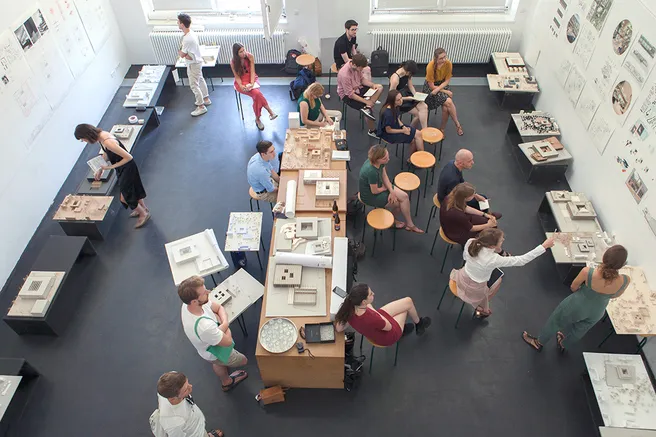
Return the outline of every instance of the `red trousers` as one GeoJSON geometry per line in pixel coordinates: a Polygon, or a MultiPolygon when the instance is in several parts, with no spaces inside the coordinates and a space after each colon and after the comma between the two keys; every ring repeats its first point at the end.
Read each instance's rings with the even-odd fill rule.
{"type": "MultiPolygon", "coordinates": [[[[253,110],[257,118],[261,117],[262,108],[268,106],[268,102],[261,92],[259,88],[244,92],[239,85],[235,80],[234,86],[236,90],[242,94],[247,95],[253,99],[253,110]]],[[[250,83],[250,74],[244,74],[241,78],[242,84],[246,84],[250,83]]],[[[259,84],[257,75],[254,82],[259,84]]]]}

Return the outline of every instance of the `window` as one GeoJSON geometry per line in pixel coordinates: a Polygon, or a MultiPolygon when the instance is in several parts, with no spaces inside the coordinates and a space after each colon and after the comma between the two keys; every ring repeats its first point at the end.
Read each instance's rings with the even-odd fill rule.
{"type": "Polygon", "coordinates": [[[148,0],[151,6],[150,11],[155,12],[164,12],[171,11],[180,12],[182,11],[200,13],[204,12],[208,15],[215,15],[262,16],[262,0],[148,0]]]}
{"type": "Polygon", "coordinates": [[[372,10],[372,14],[444,14],[467,13],[508,13],[513,0],[371,0],[372,10]]]}

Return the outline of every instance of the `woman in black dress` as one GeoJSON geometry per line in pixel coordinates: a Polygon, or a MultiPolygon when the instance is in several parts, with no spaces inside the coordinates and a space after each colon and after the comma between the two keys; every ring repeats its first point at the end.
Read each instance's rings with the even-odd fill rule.
{"type": "Polygon", "coordinates": [[[133,211],[129,217],[139,217],[135,228],[141,228],[150,218],[150,213],[143,200],[147,196],[141,180],[137,166],[132,156],[120,141],[109,133],[89,124],[79,124],[74,131],[75,138],[89,144],[99,143],[102,149],[105,160],[109,162],[110,166],[105,166],[96,174],[96,178],[100,177],[102,170],[116,169],[120,191],[120,199],[125,208],[130,207],[133,211]]]}
{"type": "Polygon", "coordinates": [[[390,76],[390,82],[389,89],[401,92],[403,99],[403,104],[400,108],[401,113],[409,112],[413,117],[411,124],[412,127],[416,127],[419,122],[419,128],[422,129],[428,126],[427,122],[428,118],[428,107],[426,103],[413,99],[416,92],[412,82],[412,77],[418,72],[418,66],[414,60],[407,60],[390,76]]]}

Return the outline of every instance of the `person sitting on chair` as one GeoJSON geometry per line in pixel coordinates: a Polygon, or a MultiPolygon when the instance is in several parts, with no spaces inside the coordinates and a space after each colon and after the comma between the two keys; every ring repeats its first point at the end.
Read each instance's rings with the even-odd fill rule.
{"type": "Polygon", "coordinates": [[[337,89],[339,97],[349,106],[360,111],[367,118],[368,132],[370,136],[375,137],[375,118],[371,109],[382,92],[384,88],[379,84],[374,84],[366,80],[363,76],[363,70],[368,64],[366,57],[362,54],[356,53],[350,61],[343,66],[338,73],[337,80],[338,84],[337,89]],[[364,97],[369,89],[375,89],[374,94],[370,97],[364,97]]]}
{"type": "Polygon", "coordinates": [[[359,178],[359,187],[360,199],[365,204],[377,208],[387,208],[391,209],[393,214],[397,214],[399,210],[407,222],[395,220],[395,225],[396,229],[403,229],[420,234],[425,233],[413,223],[412,218],[409,197],[407,193],[392,184],[387,174],[385,166],[389,161],[389,152],[385,146],[379,144],[371,147],[368,153],[368,158],[360,169],[359,178]]]}
{"type": "Polygon", "coordinates": [[[335,317],[335,324],[337,332],[343,332],[346,328],[347,324],[377,346],[390,346],[399,341],[401,337],[410,333],[414,329],[420,337],[431,324],[431,319],[427,317],[419,317],[412,298],[406,297],[389,303],[377,310],[372,306],[374,294],[367,284],[357,284],[351,290],[340,307],[335,317]],[[409,315],[414,325],[405,323],[409,315]]]}
{"type": "Polygon", "coordinates": [[[324,88],[320,83],[316,82],[306,88],[298,102],[298,111],[300,115],[300,125],[308,127],[323,127],[327,125],[332,125],[340,122],[342,115],[340,111],[332,110],[327,110],[322,103],[321,98],[324,94],[324,88]]]}
{"type": "Polygon", "coordinates": [[[426,68],[426,80],[423,88],[423,92],[429,94],[426,101],[429,111],[434,110],[438,107],[442,107],[442,120],[440,130],[444,133],[449,116],[453,119],[459,136],[464,134],[462,127],[458,120],[457,115],[456,107],[453,101],[453,92],[449,90],[449,84],[452,77],[452,65],[451,61],[447,59],[446,51],[442,48],[437,48],[434,53],[434,58],[429,63],[426,68]]]}
{"type": "Polygon", "coordinates": [[[278,193],[279,175],[275,167],[276,154],[274,145],[269,141],[261,140],[256,144],[257,153],[250,158],[247,167],[247,177],[249,184],[255,193],[257,200],[267,201],[271,203],[276,203],[278,193]]]}
{"type": "Polygon", "coordinates": [[[512,256],[503,250],[504,232],[496,228],[482,230],[476,238],[469,239],[464,246],[463,258],[465,262],[464,267],[458,270],[453,269],[449,278],[457,283],[457,296],[462,300],[475,308],[475,317],[480,318],[487,318],[492,312],[489,306],[489,302],[499,290],[502,281],[500,267],[516,267],[523,266],[546,252],[546,249],[553,247],[554,243],[553,238],[549,238],[529,252],[519,256],[512,256]]]}
{"type": "Polygon", "coordinates": [[[404,125],[400,117],[400,109],[403,103],[403,98],[401,93],[396,90],[390,90],[387,97],[386,101],[381,109],[377,133],[380,138],[390,143],[410,143],[410,149],[409,154],[412,155],[416,150],[424,151],[423,140],[420,132],[414,127],[404,125]]]}
{"type": "Polygon", "coordinates": [[[474,209],[468,206],[467,202],[474,198],[475,190],[474,186],[466,182],[457,185],[449,194],[446,198],[440,209],[440,223],[445,235],[450,239],[464,246],[470,238],[475,238],[480,231],[489,228],[493,228],[497,226],[495,215],[482,212],[474,209]]]}
{"type": "Polygon", "coordinates": [[[412,82],[412,77],[418,72],[418,66],[414,60],[407,60],[390,76],[389,90],[396,90],[402,93],[403,99],[403,104],[400,108],[400,112],[404,113],[408,112],[413,115],[411,126],[416,128],[418,123],[421,129],[428,126],[428,107],[426,103],[415,100],[413,97],[416,91],[412,82]]]}
{"type": "MultiPolygon", "coordinates": [[[[446,197],[456,185],[465,182],[463,177],[462,170],[472,168],[474,164],[474,160],[473,153],[466,149],[461,149],[455,154],[455,159],[448,162],[441,171],[438,180],[438,187],[437,192],[438,200],[442,203],[446,197]]],[[[486,212],[488,212],[488,209],[481,209],[479,203],[488,200],[486,196],[475,192],[473,199],[467,204],[472,208],[486,212]]],[[[494,213],[497,220],[503,216],[499,213],[494,213]]]]}

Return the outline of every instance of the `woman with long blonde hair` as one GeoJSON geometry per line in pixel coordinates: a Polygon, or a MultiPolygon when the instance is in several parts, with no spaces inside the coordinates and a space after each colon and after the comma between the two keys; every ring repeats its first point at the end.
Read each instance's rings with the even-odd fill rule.
{"type": "Polygon", "coordinates": [[[341,120],[342,115],[340,111],[332,110],[327,110],[322,103],[321,98],[324,94],[324,88],[319,82],[315,82],[308,86],[298,101],[298,111],[300,115],[300,125],[313,128],[319,128],[337,123],[341,120]]]}
{"type": "Polygon", "coordinates": [[[450,239],[464,246],[470,238],[475,238],[479,232],[485,229],[496,227],[497,223],[494,215],[475,210],[466,204],[474,198],[476,191],[474,186],[466,182],[457,185],[449,194],[445,199],[445,202],[440,209],[440,224],[446,236],[450,239]]]}

